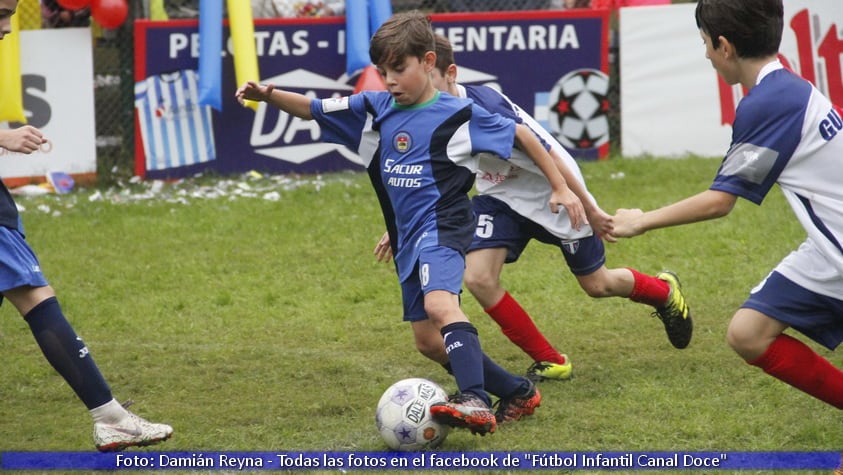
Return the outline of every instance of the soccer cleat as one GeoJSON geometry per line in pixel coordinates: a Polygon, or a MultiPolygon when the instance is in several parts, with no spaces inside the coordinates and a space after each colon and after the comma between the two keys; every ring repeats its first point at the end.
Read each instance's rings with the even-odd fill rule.
{"type": "Polygon", "coordinates": [[[528,380],[529,386],[523,393],[498,400],[496,404],[497,408],[495,414],[496,422],[500,424],[517,421],[526,416],[532,415],[537,407],[541,405],[541,395],[534,383],[528,380]]]}
{"type": "Polygon", "coordinates": [[[496,418],[486,403],[476,395],[467,393],[458,393],[449,397],[448,401],[438,403],[431,405],[430,410],[432,417],[436,422],[457,428],[468,428],[472,434],[478,434],[482,436],[488,433],[494,433],[496,429],[496,418]]]}
{"type": "Polygon", "coordinates": [[[689,344],[693,333],[693,323],[690,310],[686,303],[682,293],[680,281],[676,275],[670,271],[661,271],[656,277],[661,280],[667,282],[670,288],[670,292],[667,301],[662,307],[658,307],[656,311],[652,315],[658,317],[663,323],[669,340],[674,347],[678,349],[686,348],[689,344]]]}
{"type": "Polygon", "coordinates": [[[564,363],[556,363],[545,361],[538,361],[532,364],[528,369],[526,374],[527,378],[534,382],[540,382],[546,380],[569,380],[572,376],[572,364],[568,356],[563,354],[564,363]]]}
{"type": "Polygon", "coordinates": [[[145,446],[155,444],[170,438],[173,432],[172,427],[166,424],[152,423],[128,411],[128,415],[120,424],[113,424],[95,423],[93,435],[96,447],[101,452],[110,452],[119,451],[131,446],[145,446]]]}

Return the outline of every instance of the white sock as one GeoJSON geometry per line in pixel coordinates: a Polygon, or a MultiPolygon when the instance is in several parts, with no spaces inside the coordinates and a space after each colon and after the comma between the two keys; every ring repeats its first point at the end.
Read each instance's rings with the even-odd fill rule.
{"type": "Polygon", "coordinates": [[[112,399],[112,400],[104,404],[89,411],[95,423],[115,424],[120,422],[127,416],[128,412],[116,399],[112,399]]]}

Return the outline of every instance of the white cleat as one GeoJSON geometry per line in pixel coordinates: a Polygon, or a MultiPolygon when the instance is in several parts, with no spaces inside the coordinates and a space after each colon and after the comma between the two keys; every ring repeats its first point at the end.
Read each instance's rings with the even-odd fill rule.
{"type": "Polygon", "coordinates": [[[95,423],[93,434],[95,445],[100,452],[111,452],[123,450],[128,447],[152,445],[163,441],[171,437],[173,430],[171,426],[164,424],[152,423],[128,411],[128,415],[120,424],[113,424],[95,423]]]}

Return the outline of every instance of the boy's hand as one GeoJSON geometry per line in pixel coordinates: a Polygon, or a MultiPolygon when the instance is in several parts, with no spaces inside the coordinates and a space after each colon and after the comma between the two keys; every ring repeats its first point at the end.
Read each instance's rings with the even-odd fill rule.
{"type": "Polygon", "coordinates": [[[564,207],[568,214],[572,228],[576,230],[580,229],[582,225],[588,223],[588,220],[582,202],[569,188],[565,187],[564,191],[554,191],[551,196],[550,203],[550,208],[553,213],[558,213],[560,210],[560,206],[564,207]]]}
{"type": "Polygon", "coordinates": [[[614,221],[614,228],[611,234],[615,237],[633,237],[644,233],[635,226],[635,221],[644,214],[641,209],[618,209],[613,219],[614,221]]]}
{"type": "Polygon", "coordinates": [[[392,256],[392,253],[389,236],[387,232],[385,232],[380,240],[377,244],[374,250],[374,253],[377,258],[378,262],[389,262],[392,256]]]}
{"type": "Polygon", "coordinates": [[[0,130],[0,146],[10,151],[30,154],[40,149],[41,145],[47,143],[47,139],[43,137],[43,133],[38,129],[29,125],[24,126],[11,130],[0,130]]]}
{"type": "Polygon", "coordinates": [[[275,86],[271,84],[265,85],[261,85],[254,81],[248,81],[236,90],[235,97],[239,104],[244,105],[244,100],[260,101],[264,102],[268,101],[275,86]]]}
{"type": "Polygon", "coordinates": [[[609,242],[615,242],[618,240],[612,235],[614,228],[614,221],[612,216],[603,211],[600,207],[595,205],[586,209],[586,214],[590,225],[595,235],[609,242]]]}

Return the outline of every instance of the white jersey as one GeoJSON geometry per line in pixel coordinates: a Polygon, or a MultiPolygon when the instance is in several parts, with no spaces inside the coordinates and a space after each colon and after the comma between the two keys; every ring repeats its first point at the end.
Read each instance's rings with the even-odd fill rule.
{"type": "MultiPolygon", "coordinates": [[[[509,161],[503,161],[496,157],[481,157],[475,186],[479,194],[492,196],[504,202],[520,215],[540,225],[554,235],[564,240],[570,240],[590,236],[593,232],[590,226],[584,225],[578,230],[572,229],[568,215],[564,208],[556,215],[550,211],[549,204],[552,190],[544,174],[524,152],[515,148],[509,161]]],[[[555,151],[585,190],[586,189],[583,177],[576,161],[548,131],[501,92],[486,86],[458,85],[459,96],[473,99],[477,104],[491,112],[514,118],[534,131],[551,149],[555,151]]]]}
{"type": "Polygon", "coordinates": [[[159,170],[196,164],[215,160],[215,147],[210,106],[200,106],[198,99],[198,74],[193,69],[152,76],[135,84],[135,104],[138,114],[147,170],[159,170]]]}
{"type": "Polygon", "coordinates": [[[807,240],[776,267],[777,271],[800,286],[823,295],[843,300],[843,170],[843,121],[829,100],[811,84],[783,67],[777,60],[765,66],[759,74],[756,85],[739,104],[733,129],[732,143],[722,163],[711,189],[727,192],[760,204],[774,183],[778,184],[808,236],[807,240]]]}

